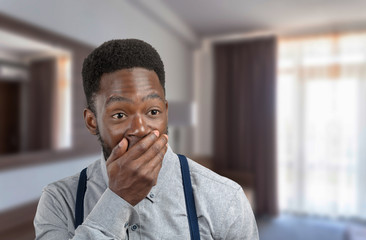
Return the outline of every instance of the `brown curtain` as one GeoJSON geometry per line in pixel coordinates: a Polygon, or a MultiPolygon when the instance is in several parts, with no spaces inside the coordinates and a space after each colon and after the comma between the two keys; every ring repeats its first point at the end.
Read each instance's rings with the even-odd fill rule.
{"type": "Polygon", "coordinates": [[[214,48],[215,60],[215,99],[214,114],[215,138],[214,142],[215,156],[214,164],[216,169],[223,172],[233,171],[249,177],[244,177],[241,179],[249,179],[247,183],[240,183],[254,189],[255,213],[259,215],[273,215],[277,213],[276,192],[275,134],[275,95],[276,63],[276,39],[272,37],[267,38],[248,40],[240,42],[215,44],[214,48]]]}

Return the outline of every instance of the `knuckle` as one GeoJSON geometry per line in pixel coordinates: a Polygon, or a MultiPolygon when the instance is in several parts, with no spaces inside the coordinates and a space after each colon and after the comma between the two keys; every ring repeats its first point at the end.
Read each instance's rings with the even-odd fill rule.
{"type": "Polygon", "coordinates": [[[149,185],[151,185],[151,183],[155,180],[153,175],[151,169],[147,169],[141,173],[141,176],[145,182],[149,185]]]}
{"type": "Polygon", "coordinates": [[[144,172],[139,172],[138,175],[138,179],[139,177],[140,181],[144,183],[144,185],[145,185],[149,186],[151,182],[151,178],[150,178],[149,174],[148,174],[144,172]]]}
{"type": "Polygon", "coordinates": [[[148,145],[143,141],[142,140],[138,146],[139,150],[140,151],[144,152],[148,149],[148,145]]]}
{"type": "Polygon", "coordinates": [[[160,151],[157,156],[158,156],[159,159],[163,159],[165,154],[163,153],[165,152],[160,151]]]}
{"type": "Polygon", "coordinates": [[[131,172],[132,176],[138,176],[140,173],[140,169],[139,171],[140,167],[139,166],[135,164],[131,164],[129,167],[129,171],[131,172]]]}
{"type": "Polygon", "coordinates": [[[152,147],[152,149],[156,155],[160,154],[161,150],[159,146],[156,144],[155,143],[152,147]]]}
{"type": "Polygon", "coordinates": [[[165,155],[166,151],[166,147],[164,147],[164,149],[160,151],[159,150],[158,157],[161,159],[163,159],[165,155]]]}
{"type": "Polygon", "coordinates": [[[149,175],[148,176],[147,174],[146,179],[150,186],[152,186],[155,181],[155,178],[153,176],[149,175]]]}
{"type": "Polygon", "coordinates": [[[162,136],[163,137],[160,137],[159,141],[162,146],[166,145],[167,141],[166,137],[162,136]]]}

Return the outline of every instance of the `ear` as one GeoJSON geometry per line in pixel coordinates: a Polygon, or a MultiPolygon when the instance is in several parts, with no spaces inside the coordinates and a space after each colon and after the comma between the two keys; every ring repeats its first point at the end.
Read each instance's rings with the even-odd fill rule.
{"type": "Polygon", "coordinates": [[[86,108],[85,108],[83,113],[84,117],[85,124],[91,134],[96,135],[97,133],[97,120],[95,115],[90,109],[86,108]]]}

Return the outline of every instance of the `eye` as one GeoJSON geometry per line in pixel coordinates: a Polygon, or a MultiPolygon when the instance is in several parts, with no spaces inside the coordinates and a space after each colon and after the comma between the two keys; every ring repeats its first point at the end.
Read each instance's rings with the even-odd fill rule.
{"type": "Polygon", "coordinates": [[[119,112],[121,113],[117,113],[112,116],[113,118],[117,119],[121,119],[126,117],[126,114],[119,112]]]}
{"type": "Polygon", "coordinates": [[[149,111],[149,115],[150,115],[154,116],[159,114],[161,112],[159,110],[153,109],[149,111]]]}

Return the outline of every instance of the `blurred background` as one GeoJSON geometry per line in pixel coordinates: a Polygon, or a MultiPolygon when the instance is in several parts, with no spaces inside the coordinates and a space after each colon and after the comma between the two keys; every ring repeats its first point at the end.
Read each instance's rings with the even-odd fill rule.
{"type": "Polygon", "coordinates": [[[186,0],[118,0],[98,1],[94,0],[60,1],[33,0],[23,1],[0,0],[0,239],[34,239],[32,220],[42,188],[49,183],[78,172],[100,156],[100,148],[96,138],[88,133],[82,117],[85,101],[80,74],[83,59],[97,46],[108,40],[118,38],[139,38],[152,44],[160,54],[165,65],[167,98],[169,102],[169,141],[174,151],[183,154],[242,185],[255,213],[261,240],[306,240],[361,240],[366,238],[366,108],[366,0],[315,1],[285,0],[252,1],[186,0]]]}

